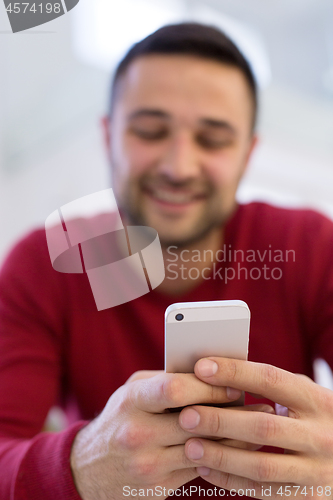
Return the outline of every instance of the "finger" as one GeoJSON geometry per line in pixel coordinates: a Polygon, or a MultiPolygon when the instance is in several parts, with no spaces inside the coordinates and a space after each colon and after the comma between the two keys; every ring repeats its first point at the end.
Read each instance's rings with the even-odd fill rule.
{"type": "Polygon", "coordinates": [[[300,409],[306,411],[316,410],[316,404],[313,397],[314,388],[318,386],[312,381],[273,366],[265,364],[233,359],[211,357],[202,359],[197,362],[195,366],[195,375],[200,379],[212,385],[224,386],[228,386],[260,395],[289,408],[300,409]]]}
{"type": "Polygon", "coordinates": [[[180,488],[187,483],[198,477],[199,475],[195,467],[191,467],[193,468],[182,469],[174,471],[170,474],[166,483],[166,494],[172,497],[175,496],[180,496],[178,492],[175,493],[178,488],[180,488]]]}
{"type": "Polygon", "coordinates": [[[268,489],[270,485],[266,483],[261,483],[242,477],[211,469],[204,467],[198,467],[197,472],[204,480],[220,488],[231,491],[235,491],[242,496],[260,499],[264,499],[265,491],[267,496],[271,497],[271,495],[267,495],[268,489]]]}
{"type": "Polygon", "coordinates": [[[176,446],[171,446],[161,449],[161,453],[154,456],[153,454],[149,456],[142,454],[136,459],[135,468],[140,472],[152,474],[155,476],[160,477],[167,474],[171,475],[175,472],[183,470],[191,470],[195,473],[195,477],[197,477],[196,466],[185,454],[185,445],[178,445],[176,446]]]}
{"type": "Polygon", "coordinates": [[[318,496],[314,492],[315,489],[309,489],[312,487],[301,486],[294,483],[285,483],[281,484],[277,483],[258,482],[245,478],[215,470],[209,469],[205,467],[198,467],[197,471],[204,480],[220,488],[234,491],[238,493],[238,495],[267,500],[267,498],[279,500],[285,496],[287,497],[303,499],[305,496],[309,496],[313,499],[322,497],[322,495],[318,496]]]}
{"type": "Polygon", "coordinates": [[[233,397],[228,397],[227,392],[225,387],[212,386],[200,380],[193,374],[178,374],[164,373],[148,379],[140,380],[135,381],[130,387],[131,390],[130,395],[132,401],[137,409],[152,413],[162,413],[169,408],[177,408],[189,405],[198,404],[219,404],[229,402],[238,399],[240,394],[233,391],[233,397]]]}
{"type": "Polygon", "coordinates": [[[188,458],[198,465],[260,482],[291,482],[303,484],[315,484],[316,478],[315,466],[306,458],[301,456],[276,454],[257,451],[252,451],[242,450],[222,445],[213,441],[195,438],[188,441],[185,445],[185,453],[188,458]]]}
{"type": "MultiPolygon", "coordinates": [[[[227,446],[243,449],[255,451],[261,448],[263,445],[232,439],[223,438],[220,440],[218,442],[227,446]]],[[[270,413],[274,414],[274,409],[270,406],[266,404],[257,404],[253,405],[249,405],[238,407],[233,407],[232,410],[235,411],[257,411],[270,413]]]]}
{"type": "Polygon", "coordinates": [[[188,460],[184,451],[184,445],[172,446],[166,448],[154,449],[155,453],[138,453],[133,456],[130,462],[131,473],[136,477],[146,483],[149,477],[158,481],[157,486],[162,484],[167,488],[175,489],[198,476],[195,466],[192,461],[188,460]]]}
{"type": "Polygon", "coordinates": [[[309,381],[313,382],[311,378],[304,374],[300,374],[298,373],[296,374],[297,376],[309,381]]]}
{"type": "MultiPolygon", "coordinates": [[[[227,446],[254,451],[258,450],[263,446],[255,443],[248,442],[232,439],[223,438],[223,439],[217,441],[227,446]]],[[[274,409],[270,405],[264,404],[257,404],[253,405],[249,405],[238,407],[231,408],[235,411],[254,411],[270,413],[274,414],[274,409]]]]}
{"type": "Polygon", "coordinates": [[[263,397],[262,395],[249,392],[247,393],[249,394],[256,399],[262,399],[263,397]]]}
{"type": "Polygon", "coordinates": [[[257,444],[236,440],[227,439],[223,439],[218,441],[216,441],[223,445],[241,449],[254,451],[259,450],[262,446],[257,444]]]}
{"type": "MultiPolygon", "coordinates": [[[[193,432],[185,431],[179,424],[179,413],[168,413],[166,414],[151,414],[146,417],[145,425],[142,429],[138,429],[144,442],[156,442],[159,446],[166,447],[180,445],[184,445],[189,438],[193,437],[193,432]]],[[[197,434],[198,438],[201,435],[197,434]]]]}
{"type": "Polygon", "coordinates": [[[149,378],[153,377],[162,373],[164,373],[163,370],[143,370],[135,372],[126,380],[125,384],[136,381],[137,380],[149,378]]]}
{"type": "MultiPolygon", "coordinates": [[[[188,431],[182,428],[179,422],[179,413],[169,413],[167,414],[151,414],[147,420],[143,429],[137,428],[137,433],[140,433],[141,437],[144,442],[151,441],[157,442],[161,446],[165,446],[165,447],[185,444],[187,440],[194,436],[199,437],[205,437],[205,435],[199,432],[188,431]],[[164,432],[160,432],[162,428],[164,432]]],[[[226,445],[245,449],[257,450],[262,446],[255,443],[242,442],[237,439],[226,439],[222,438],[221,442],[226,445]]],[[[263,407],[268,410],[274,410],[267,405],[253,405],[254,408],[263,407]]],[[[242,411],[253,411],[250,406],[245,408],[250,408],[242,411]]],[[[241,411],[241,408],[236,408],[232,411],[241,411]]]]}
{"type": "Polygon", "coordinates": [[[226,410],[240,411],[247,412],[251,411],[268,413],[273,414],[275,414],[275,409],[271,406],[270,405],[261,403],[262,404],[257,404],[241,406],[236,407],[224,408],[226,410]]]}
{"type": "MultiPolygon", "coordinates": [[[[223,410],[228,411],[253,412],[260,412],[272,414],[276,413],[274,408],[267,404],[255,404],[251,405],[239,406],[223,408],[223,410]]],[[[192,413],[188,411],[191,409],[198,412],[200,418],[200,405],[197,409],[196,405],[194,406],[189,406],[183,409],[179,414],[179,418],[180,426],[185,429],[189,429],[190,432],[194,432],[192,425],[186,427],[184,420],[184,416],[192,413]]],[[[213,407],[208,407],[206,411],[204,409],[204,415],[211,411],[213,407]]]]}
{"type": "Polygon", "coordinates": [[[208,437],[216,437],[232,439],[258,444],[278,447],[300,452],[313,452],[316,448],[316,444],[311,437],[306,423],[297,419],[286,418],[270,413],[249,411],[247,412],[231,409],[215,408],[199,406],[193,406],[182,411],[179,417],[180,426],[185,430],[200,435],[208,437]]]}

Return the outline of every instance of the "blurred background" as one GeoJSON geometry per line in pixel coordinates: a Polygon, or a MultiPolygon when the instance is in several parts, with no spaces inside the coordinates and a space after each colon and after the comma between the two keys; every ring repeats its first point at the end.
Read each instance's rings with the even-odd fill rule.
{"type": "Polygon", "coordinates": [[[171,0],[80,0],[79,4],[69,13],[45,25],[13,35],[2,2],[0,11],[0,264],[11,245],[23,234],[32,228],[43,224],[49,214],[62,205],[82,196],[104,189],[110,185],[108,168],[101,138],[99,121],[107,107],[109,82],[114,66],[129,45],[165,23],[191,19],[219,26],[228,32],[250,60],[261,88],[261,102],[258,128],[261,140],[250,169],[240,188],[238,195],[241,201],[258,199],[289,206],[297,205],[315,207],[333,219],[333,0],[171,0]]]}
{"type": "Polygon", "coordinates": [[[239,191],[239,200],[263,199],[279,204],[313,206],[333,217],[333,1],[331,0],[201,0],[81,0],[79,4],[69,13],[47,24],[13,35],[4,8],[0,8],[0,57],[1,67],[0,92],[0,262],[12,244],[27,230],[43,223],[50,213],[63,204],[109,186],[109,173],[101,139],[99,121],[107,107],[109,82],[114,67],[129,45],[165,23],[189,19],[197,20],[220,26],[230,34],[251,62],[261,88],[261,101],[259,125],[261,140],[248,174],[239,191]]]}

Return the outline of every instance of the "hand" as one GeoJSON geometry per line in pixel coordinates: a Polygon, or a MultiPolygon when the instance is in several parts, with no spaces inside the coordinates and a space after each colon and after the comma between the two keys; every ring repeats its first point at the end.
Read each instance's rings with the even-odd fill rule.
{"type": "Polygon", "coordinates": [[[265,413],[252,412],[248,413],[228,409],[212,408],[196,406],[184,409],[180,415],[180,423],[183,429],[207,437],[223,437],[283,448],[284,455],[232,448],[210,439],[189,439],[185,446],[185,454],[197,467],[197,472],[207,481],[221,488],[237,490],[253,490],[246,495],[258,498],[284,499],[285,495],[293,498],[332,498],[333,492],[333,392],[318,385],[306,377],[293,374],[269,365],[222,358],[210,358],[198,361],[195,367],[195,374],[201,380],[215,386],[228,386],[261,395],[289,409],[289,417],[265,413]],[[194,409],[199,415],[193,415],[194,409]]]}
{"type": "Polygon", "coordinates": [[[228,402],[239,397],[239,391],[234,394],[235,398],[228,398],[225,388],[210,385],[201,381],[193,374],[170,374],[151,372],[139,372],[132,376],[126,384],[118,389],[110,398],[102,413],[86,427],[80,430],[74,442],[71,457],[71,463],[74,479],[79,493],[84,500],[117,500],[124,497],[124,486],[128,487],[125,494],[134,489],[133,496],[138,496],[138,490],[159,487],[165,488],[165,493],[157,498],[166,498],[170,489],[175,490],[182,485],[198,476],[195,466],[185,455],[184,444],[193,434],[181,428],[178,421],[179,413],[170,413],[166,409],[195,404],[199,402],[214,404],[228,402]]]}

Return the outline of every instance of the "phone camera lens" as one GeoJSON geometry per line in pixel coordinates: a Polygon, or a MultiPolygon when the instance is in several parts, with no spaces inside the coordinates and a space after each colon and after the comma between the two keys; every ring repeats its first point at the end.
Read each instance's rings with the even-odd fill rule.
{"type": "Polygon", "coordinates": [[[176,314],[175,319],[178,321],[182,321],[184,317],[184,315],[180,313],[178,314],[176,314]]]}

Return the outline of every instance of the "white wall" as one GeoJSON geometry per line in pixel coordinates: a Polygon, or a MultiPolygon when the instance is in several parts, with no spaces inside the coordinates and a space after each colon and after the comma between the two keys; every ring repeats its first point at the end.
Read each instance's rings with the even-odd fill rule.
{"type": "Polygon", "coordinates": [[[72,54],[71,31],[71,13],[50,23],[27,32],[12,35],[4,9],[0,7],[0,226],[0,262],[13,243],[20,235],[36,225],[43,225],[46,217],[60,205],[83,195],[105,188],[108,184],[108,174],[99,135],[99,119],[105,108],[108,82],[107,72],[85,66],[76,60],[72,54]]]}

